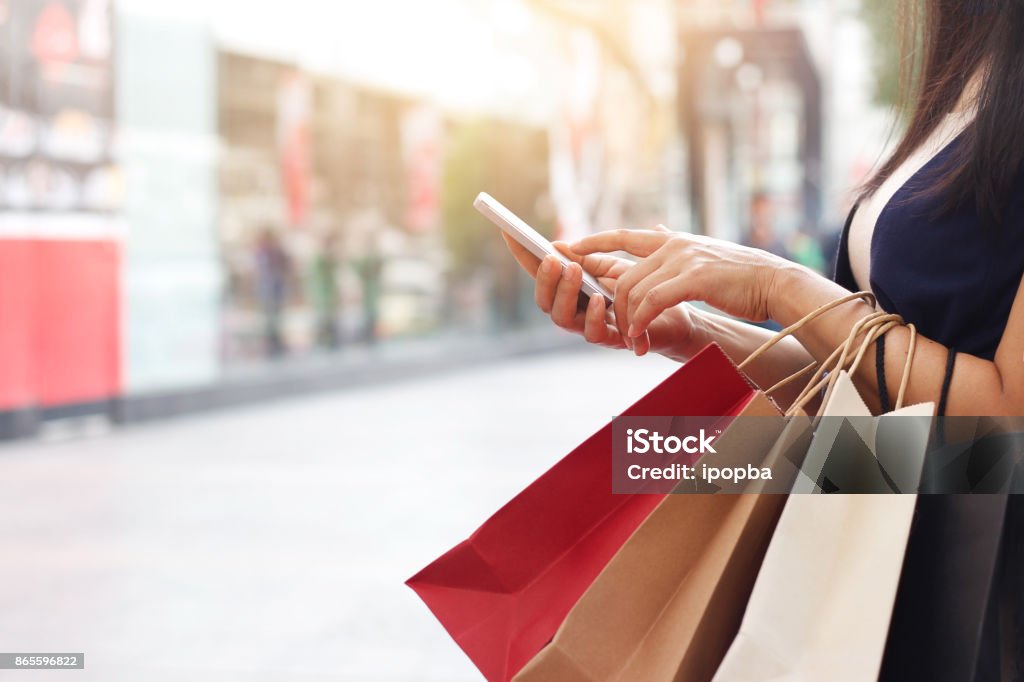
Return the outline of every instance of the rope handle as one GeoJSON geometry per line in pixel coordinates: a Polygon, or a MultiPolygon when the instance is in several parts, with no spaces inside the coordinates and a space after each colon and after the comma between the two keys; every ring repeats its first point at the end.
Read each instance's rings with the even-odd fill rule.
{"type": "Polygon", "coordinates": [[[867,348],[884,333],[903,321],[898,316],[880,312],[875,312],[858,321],[851,330],[845,342],[838,347],[823,364],[787,412],[788,415],[806,407],[824,388],[825,392],[823,404],[828,402],[841,370],[854,371],[862,360],[867,348]],[[864,339],[855,355],[851,353],[862,334],[864,339]]]}
{"type": "Polygon", "coordinates": [[[897,410],[902,408],[904,404],[904,400],[910,377],[912,363],[916,352],[917,336],[918,336],[916,326],[912,323],[907,325],[910,333],[910,337],[906,359],[895,406],[897,410]]]}
{"type": "MultiPolygon", "coordinates": [[[[876,298],[871,292],[861,291],[832,301],[821,306],[790,326],[780,331],[749,355],[738,367],[741,371],[762,356],[769,350],[786,338],[792,335],[814,320],[840,306],[856,300],[863,300],[872,307],[876,307],[876,298]]],[[[794,376],[800,376],[810,370],[806,368],[794,376]]],[[[794,377],[790,377],[787,381],[794,377]]]]}
{"type": "Polygon", "coordinates": [[[794,405],[805,406],[810,400],[809,396],[817,394],[829,381],[829,377],[848,365],[847,357],[857,338],[865,331],[869,331],[875,326],[883,323],[887,313],[876,311],[859,320],[852,328],[846,340],[836,348],[828,358],[823,362],[794,402],[794,405]],[[831,373],[828,377],[825,373],[831,373]]]}
{"type": "MultiPolygon", "coordinates": [[[[901,381],[894,409],[898,410],[903,407],[911,369],[916,350],[917,333],[916,326],[912,324],[904,324],[903,318],[898,315],[885,314],[869,316],[866,327],[869,331],[857,354],[846,370],[852,373],[859,367],[871,345],[895,327],[907,326],[910,332],[910,340],[906,359],[901,377],[901,381]]],[[[830,379],[822,404],[826,404],[833,390],[838,377],[838,370],[830,379]]],[[[850,337],[845,349],[849,350],[850,337]]],[[[844,363],[841,359],[840,366],[844,363]]]]}
{"type": "MultiPolygon", "coordinates": [[[[917,330],[913,324],[904,325],[903,319],[898,315],[876,311],[859,320],[853,327],[845,342],[839,347],[821,364],[814,362],[775,384],[764,392],[769,395],[813,371],[813,375],[786,414],[794,414],[808,404],[818,392],[825,388],[824,405],[830,398],[841,370],[856,371],[871,345],[893,328],[906,325],[911,333],[907,356],[894,409],[902,408],[909,382],[911,367],[916,352],[917,330]],[[855,355],[850,357],[856,341],[862,334],[866,335],[855,355]]],[[[862,300],[874,309],[877,304],[876,297],[871,292],[863,291],[841,297],[823,305],[777,333],[748,356],[738,367],[742,371],[786,338],[793,335],[810,323],[827,313],[847,303],[862,300]]]]}
{"type": "MultiPolygon", "coordinates": [[[[893,328],[903,324],[902,318],[897,315],[885,315],[877,318],[865,328],[866,335],[855,357],[843,369],[852,374],[857,371],[872,344],[879,338],[893,328]]],[[[835,371],[828,377],[828,384],[823,399],[822,405],[827,404],[833,392],[841,372],[835,371]]]]}
{"type": "Polygon", "coordinates": [[[917,334],[916,325],[906,324],[900,316],[886,313],[876,313],[866,317],[855,326],[844,344],[833,353],[823,366],[835,365],[835,371],[815,383],[814,379],[787,412],[787,415],[795,413],[806,406],[821,389],[827,387],[821,404],[827,404],[835,387],[841,368],[853,373],[859,367],[871,345],[881,338],[893,328],[906,326],[910,332],[910,340],[895,407],[896,411],[903,407],[913,361],[916,352],[917,334]],[[865,337],[856,355],[848,362],[847,357],[856,338],[866,332],[865,337]]]}

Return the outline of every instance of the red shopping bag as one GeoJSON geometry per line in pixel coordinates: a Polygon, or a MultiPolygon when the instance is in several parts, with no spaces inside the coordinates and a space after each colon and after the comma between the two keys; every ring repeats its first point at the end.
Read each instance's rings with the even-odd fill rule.
{"type": "MultiPolygon", "coordinates": [[[[580,445],[488,519],[477,531],[407,581],[488,680],[506,682],[549,642],[571,608],[632,533],[664,498],[664,494],[636,495],[612,495],[612,425],[608,424],[580,445]]],[[[622,416],[736,416],[757,392],[717,345],[710,345],[629,409],[622,416]]]]}

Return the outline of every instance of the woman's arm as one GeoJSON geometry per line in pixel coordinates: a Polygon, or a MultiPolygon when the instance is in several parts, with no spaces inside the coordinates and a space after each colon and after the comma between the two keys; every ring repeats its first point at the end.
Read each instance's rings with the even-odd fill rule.
{"type": "MultiPolygon", "coordinates": [[[[1024,415],[1024,282],[1021,283],[994,361],[990,361],[964,354],[958,356],[950,384],[946,414],[952,416],[981,416],[1024,415]]],[[[841,287],[808,271],[787,270],[777,279],[777,291],[772,293],[773,314],[785,319],[799,317],[803,311],[839,297],[846,293],[841,287]]],[[[938,400],[944,379],[949,350],[937,342],[918,336],[905,402],[909,404],[938,400]]],[[[859,318],[871,311],[866,304],[856,303],[843,306],[797,333],[802,344],[817,358],[828,354],[859,318]]],[[[910,338],[909,329],[897,327],[886,335],[886,376],[897,377],[903,372],[910,338]]],[[[867,363],[856,373],[855,380],[872,409],[879,409],[878,385],[874,363],[867,363]]]]}
{"type": "MultiPolygon", "coordinates": [[[[848,294],[845,289],[812,271],[765,252],[702,236],[656,231],[615,230],[586,237],[571,247],[578,255],[625,250],[644,259],[620,278],[616,286],[615,323],[627,338],[640,334],[665,310],[685,301],[703,301],[731,315],[756,321],[773,319],[786,327],[822,305],[848,294]]],[[[947,404],[948,415],[1024,415],[1024,287],[1022,283],[994,363],[964,354],[957,361],[947,404]]],[[[820,362],[846,340],[855,323],[873,310],[866,303],[854,302],[839,307],[799,330],[795,336],[810,355],[820,362]]],[[[906,395],[906,403],[938,401],[949,351],[936,342],[919,337],[906,395]]],[[[886,375],[898,378],[903,371],[910,338],[908,329],[895,329],[886,336],[886,375]]],[[[794,371],[791,363],[797,354],[784,348],[761,358],[753,371],[772,377],[794,371]],[[772,369],[777,362],[786,364],[785,370],[772,369]]],[[[853,376],[863,396],[875,411],[880,407],[874,363],[864,363],[853,376]]]]}

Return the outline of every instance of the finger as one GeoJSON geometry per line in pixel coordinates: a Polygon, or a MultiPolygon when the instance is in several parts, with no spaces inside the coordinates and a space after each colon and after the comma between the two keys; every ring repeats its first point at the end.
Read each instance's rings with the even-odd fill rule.
{"type": "Polygon", "coordinates": [[[632,288],[646,277],[659,269],[661,262],[660,258],[654,257],[638,262],[617,280],[614,291],[614,303],[615,323],[627,347],[632,349],[632,338],[627,334],[629,317],[628,308],[632,288]]]}
{"type": "Polygon", "coordinates": [[[662,283],[675,277],[678,273],[675,269],[659,268],[648,275],[631,287],[627,300],[625,325],[628,335],[632,338],[638,337],[641,332],[634,326],[634,319],[638,308],[648,295],[651,290],[662,283]]]}
{"type": "MultiPolygon", "coordinates": [[[[617,284],[618,278],[603,277],[598,278],[598,282],[610,292],[614,292],[617,284]]],[[[605,317],[607,322],[608,322],[617,330],[615,323],[614,306],[614,300],[612,303],[612,307],[609,308],[607,304],[604,305],[605,309],[605,317]]]]}
{"type": "Polygon", "coordinates": [[[558,283],[554,300],[551,311],[551,317],[555,324],[566,329],[577,331],[582,329],[582,320],[577,320],[577,313],[580,289],[582,282],[582,267],[576,263],[571,263],[563,270],[561,279],[558,283]]]}
{"type": "Polygon", "coordinates": [[[607,324],[605,320],[605,304],[603,298],[599,294],[594,294],[590,296],[586,310],[584,324],[584,337],[587,342],[594,344],[602,344],[607,336],[607,324]]]}
{"type": "Polygon", "coordinates": [[[604,342],[608,336],[608,326],[605,316],[605,303],[603,297],[597,294],[591,296],[587,306],[584,324],[584,337],[587,342],[594,344],[600,344],[604,342]]]}
{"type": "Polygon", "coordinates": [[[620,229],[598,233],[585,237],[569,246],[577,255],[586,255],[596,253],[610,253],[618,251],[623,251],[639,257],[647,257],[663,245],[671,235],[660,231],[648,230],[634,230],[620,229]]]}
{"type": "Polygon", "coordinates": [[[650,351],[651,347],[649,336],[647,333],[644,333],[634,339],[634,352],[637,357],[642,357],[650,351]]]}
{"type": "Polygon", "coordinates": [[[566,242],[556,240],[551,242],[552,246],[561,253],[571,260],[582,264],[584,257],[574,252],[566,242]]]}
{"type": "Polygon", "coordinates": [[[526,271],[531,277],[535,277],[541,261],[524,247],[504,233],[500,233],[507,247],[510,251],[522,269],[526,271]]]}
{"type": "Polygon", "coordinates": [[[581,264],[585,271],[595,277],[618,276],[634,264],[630,261],[605,254],[594,254],[583,256],[572,251],[571,247],[563,242],[553,242],[553,246],[561,253],[571,260],[581,264]]]}
{"type": "Polygon", "coordinates": [[[618,349],[624,348],[621,337],[614,325],[609,322],[609,318],[604,297],[598,294],[590,296],[586,312],[584,328],[584,338],[590,343],[618,349]]]}
{"type": "Polygon", "coordinates": [[[636,310],[631,320],[631,330],[635,333],[645,332],[651,323],[665,310],[685,301],[693,300],[692,283],[687,275],[678,275],[661,283],[650,289],[636,310]]]}
{"type": "Polygon", "coordinates": [[[556,289],[561,276],[561,265],[555,257],[549,256],[542,260],[536,274],[535,289],[535,301],[539,309],[546,314],[550,314],[555,297],[556,289]]]}

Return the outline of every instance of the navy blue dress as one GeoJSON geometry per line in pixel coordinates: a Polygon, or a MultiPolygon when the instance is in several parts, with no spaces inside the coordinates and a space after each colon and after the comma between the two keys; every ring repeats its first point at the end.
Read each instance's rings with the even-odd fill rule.
{"type": "MultiPolygon", "coordinates": [[[[942,168],[961,138],[957,138],[900,188],[884,208],[876,224],[870,250],[870,286],[883,310],[901,315],[907,322],[914,323],[922,335],[956,351],[993,360],[1024,273],[1024,173],[1019,178],[1002,226],[984,225],[972,202],[941,216],[939,200],[921,195],[942,168]]],[[[851,211],[842,236],[836,262],[835,281],[851,291],[859,290],[849,263],[848,235],[853,216],[851,211]]]]}
{"type": "MultiPolygon", "coordinates": [[[[1011,495],[1000,502],[996,496],[921,495],[918,499],[880,676],[883,682],[912,679],[998,681],[1001,656],[1017,659],[1017,674],[1024,675],[1024,604],[1019,585],[1024,573],[1024,495],[1011,495]],[[977,550],[988,538],[996,542],[1000,552],[994,575],[987,574],[977,550]],[[999,610],[1016,614],[1000,626],[999,610]],[[962,529],[973,524],[974,541],[963,536],[962,529]]],[[[870,250],[870,286],[882,308],[915,324],[923,335],[957,352],[993,360],[1024,273],[1024,173],[1020,176],[1002,226],[985,225],[972,203],[942,215],[938,200],[921,195],[961,141],[958,137],[896,192],[877,220],[870,250]]],[[[848,239],[855,208],[847,219],[836,260],[835,281],[851,291],[859,290],[849,262],[848,239]]]]}

